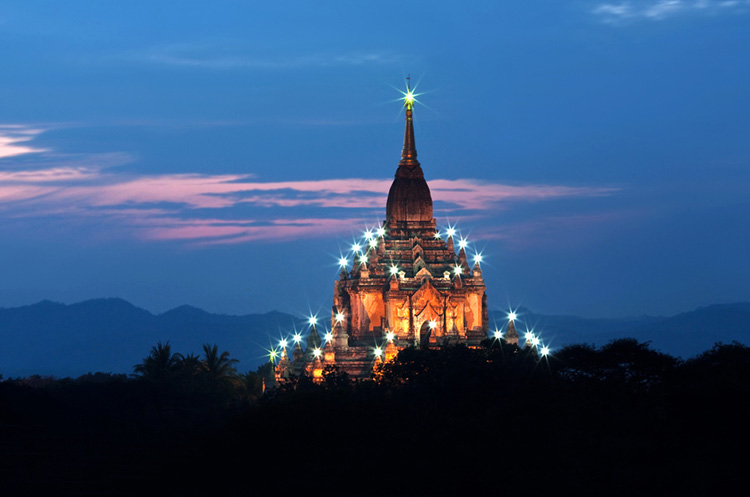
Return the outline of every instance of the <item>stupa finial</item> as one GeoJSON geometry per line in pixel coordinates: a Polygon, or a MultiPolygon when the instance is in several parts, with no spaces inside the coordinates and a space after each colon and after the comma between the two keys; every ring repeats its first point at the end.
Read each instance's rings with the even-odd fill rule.
{"type": "Polygon", "coordinates": [[[414,98],[415,96],[411,88],[410,79],[410,75],[407,75],[406,79],[407,83],[407,91],[404,95],[404,106],[409,110],[413,109],[414,98]]]}
{"type": "Polygon", "coordinates": [[[420,165],[417,159],[417,153],[415,145],[413,122],[413,108],[415,99],[415,95],[411,87],[410,80],[410,76],[407,76],[407,90],[404,94],[404,102],[406,122],[405,128],[404,143],[399,166],[405,166],[410,169],[420,165]]]}
{"type": "Polygon", "coordinates": [[[519,339],[518,333],[517,333],[514,322],[516,318],[516,313],[511,311],[508,316],[509,321],[506,333],[505,334],[505,339],[507,343],[512,344],[518,345],[519,339]]]}

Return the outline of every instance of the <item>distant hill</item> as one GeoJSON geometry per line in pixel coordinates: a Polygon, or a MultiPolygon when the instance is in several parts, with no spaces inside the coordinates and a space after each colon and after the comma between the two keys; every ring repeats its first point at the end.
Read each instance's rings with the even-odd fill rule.
{"type": "MultiPolygon", "coordinates": [[[[599,346],[617,338],[632,337],[644,342],[650,342],[652,348],[682,358],[688,358],[711,348],[716,342],[729,343],[736,341],[750,345],[750,303],[741,302],[731,304],[711,305],[669,317],[657,317],[647,316],[619,319],[595,319],[562,315],[541,315],[527,309],[519,309],[516,327],[521,337],[526,329],[533,329],[544,342],[554,348],[576,343],[587,343],[599,346]]],[[[507,314],[503,311],[490,312],[490,322],[497,324],[498,328],[503,328],[507,322],[507,314]]]]}
{"type": "MultiPolygon", "coordinates": [[[[191,306],[183,306],[156,315],[117,298],[90,300],[70,305],[44,301],[24,307],[0,309],[0,374],[7,378],[34,374],[77,377],[88,372],[132,373],[134,365],[140,362],[157,342],[169,341],[174,352],[199,354],[203,343],[215,344],[239,360],[239,371],[254,370],[264,362],[266,350],[282,336],[290,336],[294,330],[308,330],[304,319],[276,311],[238,316],[213,314],[191,306]]],[[[622,319],[592,319],[573,316],[537,314],[527,309],[518,309],[517,328],[521,334],[527,326],[533,329],[553,348],[575,343],[602,345],[616,338],[629,337],[650,342],[654,348],[685,359],[710,348],[717,341],[728,343],[735,340],[745,344],[750,343],[750,302],[704,307],[670,317],[641,317],[622,319]]],[[[490,313],[490,326],[504,327],[507,321],[505,312],[494,311],[490,313]]]]}
{"type": "Polygon", "coordinates": [[[157,316],[122,299],[95,299],[70,305],[44,301],[32,305],[14,308],[0,309],[0,372],[4,377],[32,375],[77,376],[90,372],[132,373],[134,365],[140,362],[157,342],[169,341],[174,352],[199,354],[204,343],[217,344],[221,350],[228,350],[233,357],[240,360],[238,367],[240,371],[254,370],[264,362],[263,353],[282,336],[305,327],[305,321],[291,315],[273,311],[268,313],[237,316],[212,314],[191,306],[182,306],[157,316]]]}

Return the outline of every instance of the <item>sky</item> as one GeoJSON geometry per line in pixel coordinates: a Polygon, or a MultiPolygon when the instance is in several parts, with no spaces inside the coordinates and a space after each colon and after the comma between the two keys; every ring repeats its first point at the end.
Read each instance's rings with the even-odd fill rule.
{"type": "Polygon", "coordinates": [[[481,253],[490,309],[524,306],[541,313],[605,317],[676,314],[704,305],[750,300],[750,63],[750,0],[588,0],[517,2],[362,2],[130,1],[126,2],[5,0],[0,7],[0,308],[27,305],[46,299],[67,303],[102,297],[121,297],[156,314],[187,303],[217,313],[240,314],[278,310],[300,315],[329,313],[338,260],[364,231],[384,221],[386,196],[400,157],[404,122],[401,98],[408,75],[418,97],[414,115],[417,151],[434,200],[438,227],[454,226],[469,242],[469,254],[481,253]]]}

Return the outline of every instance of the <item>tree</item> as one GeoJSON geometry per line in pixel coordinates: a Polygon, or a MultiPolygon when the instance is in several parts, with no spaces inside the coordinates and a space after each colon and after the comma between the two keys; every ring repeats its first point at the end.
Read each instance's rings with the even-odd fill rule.
{"type": "Polygon", "coordinates": [[[649,344],[632,338],[624,338],[614,340],[598,349],[586,344],[569,345],[556,353],[553,368],[561,378],[578,383],[588,382],[605,383],[610,386],[620,385],[635,390],[646,390],[663,381],[674,372],[679,363],[677,359],[667,354],[650,349],[649,344]]]}
{"type": "Polygon", "coordinates": [[[202,367],[212,379],[227,379],[235,377],[237,373],[235,365],[238,361],[237,359],[230,359],[229,351],[225,351],[219,354],[217,345],[210,346],[209,344],[203,344],[204,358],[201,364],[202,367]]]}
{"type": "Polygon", "coordinates": [[[345,371],[341,371],[334,365],[326,365],[322,373],[324,384],[327,388],[336,389],[346,388],[350,386],[350,381],[349,376],[345,371]]]}
{"type": "Polygon", "coordinates": [[[183,358],[181,354],[172,354],[169,342],[164,343],[158,342],[156,346],[152,347],[150,354],[139,364],[134,366],[134,372],[144,378],[155,380],[162,380],[171,377],[180,367],[181,362],[183,358]]]}

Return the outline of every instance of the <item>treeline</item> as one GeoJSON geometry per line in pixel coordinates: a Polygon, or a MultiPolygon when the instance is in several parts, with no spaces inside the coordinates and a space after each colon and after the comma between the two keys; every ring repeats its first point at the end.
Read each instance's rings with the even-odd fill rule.
{"type": "Polygon", "coordinates": [[[132,494],[156,484],[168,484],[172,494],[197,495],[210,491],[234,494],[391,495],[461,495],[479,492],[543,492],[619,495],[721,491],[742,482],[749,438],[746,425],[750,415],[750,348],[739,343],[719,344],[692,359],[680,360],[632,339],[620,339],[603,346],[573,345],[546,356],[490,339],[480,348],[405,349],[394,361],[377,367],[372,381],[354,382],[333,367],[326,370],[321,384],[303,376],[260,395],[273,373],[269,365],[241,375],[229,354],[206,344],[201,356],[173,353],[168,344],[157,344],[129,376],[94,374],[75,379],[23,378],[0,382],[0,434],[4,443],[1,477],[18,493],[29,488],[65,493],[132,494]]]}

